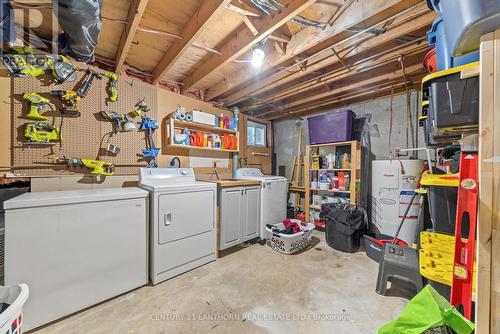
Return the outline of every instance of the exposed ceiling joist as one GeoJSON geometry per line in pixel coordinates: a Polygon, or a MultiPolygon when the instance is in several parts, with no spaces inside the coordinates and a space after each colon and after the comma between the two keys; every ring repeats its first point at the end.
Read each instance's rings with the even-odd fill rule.
{"type": "MultiPolygon", "coordinates": [[[[305,69],[291,73],[287,71],[279,71],[251,84],[225,99],[228,104],[233,104],[242,101],[252,95],[261,94],[268,97],[261,101],[259,104],[269,103],[272,99],[281,98],[286,93],[288,89],[305,82],[312,80],[321,74],[330,72],[339,66],[341,62],[337,56],[331,51],[316,59],[308,66],[305,69]]],[[[420,35],[422,29],[426,29],[436,17],[435,13],[429,11],[423,15],[416,17],[401,24],[397,24],[392,28],[388,29],[384,34],[378,36],[356,41],[347,45],[340,45],[337,49],[339,54],[344,61],[349,63],[369,56],[371,50],[387,43],[391,42],[400,37],[414,34],[420,35]],[[351,44],[356,48],[351,50],[351,44]]],[[[246,107],[241,110],[244,111],[246,107]]]]}
{"type": "Polygon", "coordinates": [[[280,37],[272,34],[267,37],[271,40],[272,40],[284,43],[289,43],[290,41],[290,39],[288,38],[282,37],[284,36],[280,37]]]}
{"type": "MultiPolygon", "coordinates": [[[[310,92],[325,89],[326,85],[334,84],[335,81],[342,80],[347,77],[354,76],[360,73],[364,73],[378,67],[392,62],[401,55],[408,55],[412,57],[417,53],[419,57],[423,57],[423,53],[427,52],[429,48],[426,44],[417,45],[415,44],[410,44],[406,46],[394,47],[394,42],[390,43],[382,44],[377,48],[348,58],[345,63],[338,63],[329,67],[327,71],[315,77],[311,76],[310,80],[297,80],[297,85],[290,85],[289,88],[284,90],[278,94],[275,94],[255,104],[250,104],[240,109],[243,113],[251,110],[268,109],[283,101],[287,103],[305,98],[310,92]]],[[[418,59],[419,64],[422,58],[418,59]]]]}
{"type": "MultiPolygon", "coordinates": [[[[395,95],[400,94],[406,91],[405,83],[401,82],[396,84],[389,82],[382,84],[363,88],[338,97],[336,101],[331,101],[322,105],[316,106],[309,109],[304,109],[299,112],[289,113],[279,113],[263,118],[266,120],[271,120],[276,121],[290,118],[294,118],[313,114],[334,109],[368,101],[384,97],[390,96],[392,92],[395,95]]],[[[408,86],[409,91],[419,90],[420,84],[408,86]]],[[[414,80],[417,81],[425,75],[420,73],[414,80]]]]}
{"type": "Polygon", "coordinates": [[[119,73],[122,69],[124,64],[133,40],[135,34],[147,5],[148,0],[132,0],[128,12],[127,23],[124,28],[115,56],[115,71],[119,73]]]}
{"type": "MultiPolygon", "coordinates": [[[[304,109],[328,99],[339,95],[349,91],[361,88],[365,86],[379,83],[387,81],[393,81],[403,77],[403,71],[400,67],[399,60],[393,59],[393,60],[384,62],[380,64],[375,68],[368,71],[349,75],[329,84],[325,84],[318,88],[314,89],[302,94],[303,98],[298,97],[292,100],[281,103],[277,103],[278,107],[270,108],[263,112],[257,114],[258,117],[264,117],[279,111],[296,111],[304,109]]],[[[416,72],[423,72],[424,70],[420,60],[425,51],[420,51],[419,53],[409,56],[407,60],[409,63],[405,69],[405,74],[410,75],[416,72]]]]}
{"type": "Polygon", "coordinates": [[[250,30],[254,36],[258,35],[258,31],[254,24],[252,22],[248,17],[243,15],[242,19],[245,24],[250,30]]]}
{"type": "MultiPolygon", "coordinates": [[[[403,76],[403,71],[399,68],[398,70],[388,73],[377,75],[370,72],[368,77],[365,77],[364,80],[359,77],[341,82],[339,82],[336,88],[329,88],[329,91],[326,89],[322,91],[317,91],[308,95],[308,97],[302,100],[298,100],[284,106],[282,107],[287,110],[299,110],[311,103],[315,103],[323,98],[327,98],[333,94],[337,94],[345,92],[352,89],[357,89],[367,85],[379,83],[386,81],[396,80],[403,76]]],[[[409,66],[405,69],[405,73],[409,75],[415,72],[424,72],[420,62],[409,66]]]]}
{"type": "Polygon", "coordinates": [[[226,6],[226,8],[232,11],[245,16],[259,17],[261,16],[257,11],[247,7],[242,4],[238,5],[240,6],[233,5],[235,4],[228,3],[226,6]]]}
{"type": "Polygon", "coordinates": [[[241,56],[251,49],[252,47],[292,18],[314,3],[317,0],[289,0],[287,8],[282,9],[281,13],[277,14],[273,17],[267,16],[259,18],[255,18],[252,22],[259,34],[255,35],[246,28],[235,33],[220,49],[222,56],[216,55],[210,55],[202,64],[197,67],[191,75],[186,78],[183,82],[185,90],[191,88],[214,71],[218,69],[225,64],[234,60],[241,56]]]}
{"type": "Polygon", "coordinates": [[[196,40],[205,29],[210,22],[210,20],[217,16],[222,10],[224,10],[231,0],[211,0],[209,1],[202,1],[200,6],[194,14],[193,14],[184,28],[181,34],[182,39],[174,41],[156,67],[153,71],[153,82],[156,83],[161,80],[164,75],[170,70],[175,63],[196,40]]]}
{"type": "Polygon", "coordinates": [[[211,100],[219,96],[248,82],[259,73],[263,73],[293,58],[297,55],[305,52],[314,53],[322,49],[324,49],[348,36],[347,29],[353,26],[364,25],[370,25],[383,20],[385,18],[409,8],[421,2],[421,0],[384,0],[381,5],[381,1],[365,0],[358,0],[358,2],[350,6],[343,11],[332,26],[327,26],[324,30],[308,27],[300,31],[292,37],[287,49],[286,55],[280,55],[277,51],[267,55],[266,60],[266,65],[258,72],[250,72],[245,70],[237,71],[228,76],[222,81],[210,88],[207,93],[207,99],[211,100]]]}

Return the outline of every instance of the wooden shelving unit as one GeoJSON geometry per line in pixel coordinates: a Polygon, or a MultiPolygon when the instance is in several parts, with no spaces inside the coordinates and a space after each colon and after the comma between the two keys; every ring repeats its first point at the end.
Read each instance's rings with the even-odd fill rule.
{"type": "Polygon", "coordinates": [[[358,189],[361,160],[360,144],[356,141],[349,141],[347,142],[330,143],[326,144],[310,145],[306,146],[305,171],[305,180],[306,218],[309,222],[311,210],[319,211],[321,209],[321,205],[317,205],[312,202],[312,194],[323,194],[331,196],[337,194],[349,194],[350,204],[357,204],[358,200],[358,189]],[[340,168],[328,169],[321,168],[319,169],[311,169],[312,159],[312,155],[315,153],[330,153],[335,154],[339,149],[351,155],[351,168],[347,169],[340,168]],[[317,181],[320,172],[329,172],[333,173],[344,172],[348,173],[350,177],[350,181],[349,190],[338,190],[336,189],[322,190],[318,188],[314,189],[311,188],[311,181],[317,181]]]}
{"type": "Polygon", "coordinates": [[[171,148],[204,151],[226,152],[235,153],[239,152],[240,139],[238,130],[226,129],[199,123],[182,121],[178,120],[173,117],[167,117],[164,122],[164,126],[166,133],[164,146],[171,148]],[[218,134],[222,135],[227,134],[236,136],[237,140],[237,149],[223,149],[207,147],[178,144],[174,142],[174,133],[180,133],[184,129],[191,131],[200,132],[208,134],[218,134]]]}

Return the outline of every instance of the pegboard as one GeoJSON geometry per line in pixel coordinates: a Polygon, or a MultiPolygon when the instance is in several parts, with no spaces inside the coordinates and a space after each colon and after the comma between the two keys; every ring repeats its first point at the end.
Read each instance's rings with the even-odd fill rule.
{"type": "MultiPolygon", "coordinates": [[[[51,146],[29,146],[23,145],[25,124],[33,121],[26,117],[29,110],[29,105],[22,97],[25,92],[36,92],[50,100],[50,104],[46,105],[42,114],[49,117],[49,122],[59,127],[61,120],[59,109],[63,106],[59,99],[50,95],[50,90],[72,90],[77,91],[85,75],[86,66],[79,66],[80,70],[76,72],[77,80],[57,85],[50,75],[34,78],[13,78],[12,96],[13,154],[12,160],[14,165],[48,164],[53,161],[50,157],[69,157],[89,159],[98,159],[117,164],[147,164],[142,157],[142,150],[146,148],[145,133],[137,130],[132,132],[120,132],[111,136],[106,136],[103,142],[103,147],[108,143],[119,146],[121,150],[117,156],[106,155],[100,147],[101,140],[105,134],[111,132],[115,124],[110,121],[103,120],[99,113],[104,110],[117,112],[123,114],[131,112],[138,101],[143,98],[151,110],[147,115],[151,118],[156,119],[157,111],[157,91],[156,87],[127,76],[121,76],[118,81],[118,101],[109,103],[107,90],[108,78],[104,77],[100,80],[95,79],[87,94],[78,104],[81,113],[81,117],[64,117],[62,129],[62,147],[57,143],[51,146]]],[[[28,176],[72,174],[76,172],[86,172],[56,166],[48,169],[26,169],[14,171],[28,176]]],[[[135,167],[116,167],[116,174],[137,174],[139,166],[135,167]]],[[[136,117],[133,121],[139,129],[140,117],[136,117]]],[[[93,70],[101,73],[104,72],[94,67],[88,67],[93,70]]],[[[155,133],[155,141],[158,145],[157,137],[159,129],[155,133]]]]}

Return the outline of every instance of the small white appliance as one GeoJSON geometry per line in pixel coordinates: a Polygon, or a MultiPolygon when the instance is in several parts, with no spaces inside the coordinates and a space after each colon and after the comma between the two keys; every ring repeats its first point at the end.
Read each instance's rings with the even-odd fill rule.
{"type": "Polygon", "coordinates": [[[148,192],[138,188],[105,189],[41,192],[26,193],[5,202],[5,285],[25,283],[29,286],[30,295],[24,307],[23,329],[27,331],[144,285],[148,283],[148,248],[147,218],[148,208],[148,192]]]}
{"type": "Polygon", "coordinates": [[[192,168],[141,168],[140,173],[140,187],[147,190],[151,193],[150,200],[150,276],[152,283],[156,284],[210,262],[216,260],[216,243],[215,228],[217,187],[215,183],[203,182],[196,181],[194,172],[192,168]]]}
{"type": "Polygon", "coordinates": [[[278,176],[272,176],[264,175],[258,168],[241,168],[237,170],[236,177],[238,179],[243,179],[256,180],[261,182],[261,204],[260,237],[262,240],[270,238],[271,234],[266,229],[266,225],[269,224],[274,225],[282,222],[286,217],[287,199],[287,194],[288,182],[286,178],[278,176]]]}
{"type": "MultiPolygon", "coordinates": [[[[372,161],[371,222],[371,228],[377,232],[391,236],[394,236],[398,228],[406,210],[409,205],[417,184],[423,171],[424,164],[424,160],[376,160],[372,161]]],[[[418,197],[413,202],[413,203],[398,237],[411,245],[415,242],[415,238],[420,207],[418,197]]]]}

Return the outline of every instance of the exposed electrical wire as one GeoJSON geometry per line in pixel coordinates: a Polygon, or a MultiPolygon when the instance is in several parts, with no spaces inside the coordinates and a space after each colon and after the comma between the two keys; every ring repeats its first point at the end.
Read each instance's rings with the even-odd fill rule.
{"type": "MultiPolygon", "coordinates": [[[[149,33],[157,34],[171,37],[177,39],[181,40],[184,39],[180,36],[170,32],[154,28],[145,27],[140,25],[137,29],[137,30],[149,33]]],[[[197,43],[192,43],[192,46],[206,51],[209,52],[217,54],[222,56],[223,54],[219,51],[213,48],[197,43]]],[[[128,24],[128,22],[124,20],[108,18],[103,16],[102,18],[110,22],[118,23],[123,24],[128,24]]]]}
{"type": "Polygon", "coordinates": [[[267,10],[265,5],[263,3],[265,2],[258,0],[250,0],[251,3],[258,9],[267,15],[270,16],[274,17],[274,14],[267,10]]]}
{"type": "MultiPolygon", "coordinates": [[[[286,3],[282,3],[276,0],[250,0],[251,3],[258,9],[264,13],[269,16],[274,16],[274,12],[281,13],[281,9],[277,7],[286,7],[289,5],[286,3]]],[[[293,18],[290,21],[303,26],[308,26],[318,28],[323,30],[330,24],[327,22],[321,22],[310,19],[305,17],[301,15],[298,15],[293,18]]]]}
{"type": "Polygon", "coordinates": [[[330,24],[326,23],[317,21],[310,19],[307,18],[301,15],[297,15],[297,16],[291,19],[291,21],[300,25],[313,27],[318,28],[324,30],[330,24]]]}
{"type": "Polygon", "coordinates": [[[350,71],[354,71],[351,66],[351,65],[345,63],[342,58],[339,54],[335,49],[333,46],[332,48],[331,48],[336,57],[337,57],[339,61],[343,66],[345,68],[350,71]]]}

